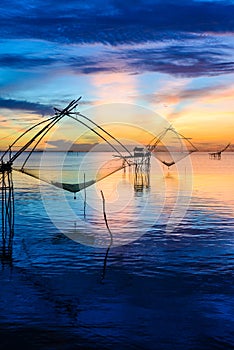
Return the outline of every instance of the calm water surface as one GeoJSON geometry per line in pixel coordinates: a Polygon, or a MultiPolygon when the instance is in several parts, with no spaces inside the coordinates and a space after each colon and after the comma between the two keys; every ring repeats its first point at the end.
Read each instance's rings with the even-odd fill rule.
{"type": "MultiPolygon", "coordinates": [[[[220,161],[209,159],[206,153],[196,153],[191,156],[193,171],[192,177],[186,164],[181,163],[180,174],[171,166],[170,172],[161,165],[152,165],[147,185],[143,189],[134,185],[134,173],[120,171],[87,189],[86,220],[94,229],[82,226],[84,205],[82,192],[75,201],[72,195],[45,183],[40,184],[36,179],[14,172],[16,216],[14,251],[12,264],[3,263],[1,271],[0,316],[0,349],[6,348],[45,349],[185,349],[234,349],[233,253],[234,213],[234,153],[225,152],[220,161]],[[103,220],[100,190],[105,193],[108,222],[112,230],[116,246],[110,250],[104,282],[101,281],[105,251],[110,239],[103,220]],[[75,223],[66,215],[65,206],[67,202],[80,220],[75,223]],[[63,223],[69,228],[65,235],[54,225],[54,221],[63,223]],[[166,225],[172,214],[175,229],[171,232],[166,225]],[[48,205],[53,209],[48,216],[48,205]],[[130,243],[129,236],[137,239],[130,243]],[[73,232],[69,227],[75,224],[73,232]],[[69,239],[68,234],[76,241],[69,239]]],[[[65,159],[64,180],[71,180],[74,162],[79,163],[80,155],[72,154],[65,159]]],[[[50,178],[56,178],[51,166],[49,173],[50,178]]],[[[33,160],[37,165],[40,154],[36,154],[33,160]]],[[[94,155],[97,159],[108,155],[94,155]]],[[[92,157],[90,167],[95,162],[92,157]]]]}

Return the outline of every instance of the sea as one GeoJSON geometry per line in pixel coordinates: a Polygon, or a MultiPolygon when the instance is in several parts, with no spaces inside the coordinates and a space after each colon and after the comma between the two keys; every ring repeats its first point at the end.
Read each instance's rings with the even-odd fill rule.
{"type": "Polygon", "coordinates": [[[30,166],[34,173],[35,177],[13,170],[15,213],[15,228],[12,259],[2,259],[0,275],[0,349],[44,349],[48,350],[93,349],[129,350],[133,349],[162,350],[234,350],[234,292],[233,288],[234,246],[234,152],[223,152],[221,160],[210,159],[208,153],[198,152],[177,161],[169,168],[153,157],[148,166],[126,166],[119,171],[119,159],[113,160],[112,153],[76,153],[48,152],[44,160],[41,152],[33,154],[30,166]],[[52,185],[56,183],[88,184],[94,178],[99,181],[79,192],[73,193],[52,185]],[[41,182],[35,176],[37,167],[41,167],[41,182]]]}

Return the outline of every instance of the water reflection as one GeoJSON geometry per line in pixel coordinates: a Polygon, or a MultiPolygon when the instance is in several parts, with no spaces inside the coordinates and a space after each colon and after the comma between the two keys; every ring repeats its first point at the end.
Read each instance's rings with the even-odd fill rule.
{"type": "MultiPolygon", "coordinates": [[[[16,213],[16,220],[13,262],[11,268],[6,266],[1,270],[0,325],[2,330],[22,344],[36,348],[105,348],[109,349],[136,348],[152,349],[156,344],[163,349],[185,350],[189,348],[198,350],[233,347],[233,271],[234,263],[233,236],[234,224],[233,211],[234,207],[233,196],[234,155],[230,153],[224,154],[219,162],[209,160],[207,154],[192,154],[193,177],[181,162],[180,174],[173,165],[168,176],[167,168],[157,164],[152,166],[149,176],[150,187],[145,186],[138,197],[134,189],[135,173],[131,170],[117,173],[87,190],[87,212],[84,220],[82,192],[73,200],[73,195],[43,183],[39,184],[50,205],[65,229],[71,228],[71,234],[80,234],[82,238],[73,237],[74,241],[62,234],[52,222],[43,204],[37,180],[14,172],[16,213]],[[94,240],[99,238],[99,244],[110,241],[104,222],[100,190],[105,193],[107,218],[115,240],[127,241],[126,231],[139,238],[130,244],[118,246],[110,250],[104,284],[100,282],[106,249],[95,247],[94,240]],[[193,181],[193,191],[188,210],[179,225],[170,233],[165,228],[171,214],[180,216],[180,209],[184,208],[190,193],[191,177],[193,181]],[[96,230],[89,232],[78,225],[77,216],[84,222],[92,223],[96,230]],[[64,209],[67,202],[74,217],[64,217],[64,209]],[[88,245],[76,243],[89,240],[88,245]]],[[[70,155],[68,165],[73,163],[75,155],[70,155]]],[[[2,335],[1,344],[6,344],[6,338],[2,335]]]]}
{"type": "MultiPolygon", "coordinates": [[[[225,216],[233,213],[233,196],[232,192],[233,158],[232,153],[225,155],[221,161],[223,165],[222,169],[214,162],[207,159],[207,155],[198,153],[191,156],[193,173],[185,160],[180,161],[179,169],[174,166],[169,169],[153,161],[150,168],[138,169],[131,167],[115,173],[87,189],[85,200],[83,191],[79,193],[76,202],[72,196],[64,191],[51,188],[45,184],[41,184],[41,191],[48,215],[59,229],[73,239],[83,244],[87,237],[87,244],[98,244],[102,246],[108,246],[109,240],[103,220],[101,191],[105,194],[108,221],[116,237],[116,245],[129,242],[137,239],[157,224],[169,226],[168,232],[172,232],[180,223],[185,224],[190,212],[191,206],[196,206],[196,201],[202,201],[204,205],[200,204],[199,210],[208,211],[214,211],[225,216]],[[84,219],[84,200],[86,207],[86,214],[84,219]],[[222,181],[219,180],[222,175],[222,181]]],[[[79,161],[83,164],[83,159],[75,154],[65,158],[63,173],[63,181],[78,180],[76,171],[79,161]],[[76,161],[77,166],[73,166],[76,161]]],[[[95,165],[106,161],[111,156],[99,153],[91,155],[88,163],[94,169],[95,165]]],[[[37,191],[37,186],[34,181],[28,191],[26,185],[23,198],[28,199],[32,190],[37,191]]],[[[57,165],[61,162],[57,154],[48,154],[48,166],[57,157],[57,165]]],[[[46,175],[55,177],[55,167],[52,172],[46,175]]]]}

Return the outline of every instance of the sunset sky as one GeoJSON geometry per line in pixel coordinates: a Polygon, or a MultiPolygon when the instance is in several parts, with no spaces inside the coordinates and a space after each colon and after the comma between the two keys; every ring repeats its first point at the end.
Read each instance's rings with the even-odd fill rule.
{"type": "MultiPolygon", "coordinates": [[[[234,126],[234,60],[234,1],[163,0],[91,1],[75,0],[63,1],[43,0],[13,1],[2,0],[0,6],[0,127],[0,149],[9,143],[8,135],[18,135],[16,133],[53,112],[52,106],[64,106],[72,100],[82,95],[81,111],[93,106],[109,103],[128,103],[145,107],[167,118],[178,131],[191,138],[200,149],[217,147],[234,140],[233,134],[234,126]]],[[[65,139],[69,139],[69,132],[65,139]]]]}

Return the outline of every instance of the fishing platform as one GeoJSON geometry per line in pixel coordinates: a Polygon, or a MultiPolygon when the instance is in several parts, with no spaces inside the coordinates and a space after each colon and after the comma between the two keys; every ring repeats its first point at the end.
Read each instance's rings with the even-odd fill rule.
{"type": "Polygon", "coordinates": [[[228,143],[222,150],[214,152],[210,152],[209,154],[209,158],[212,159],[221,160],[222,151],[223,152],[227,150],[227,149],[231,144],[232,143],[228,143]]]}

